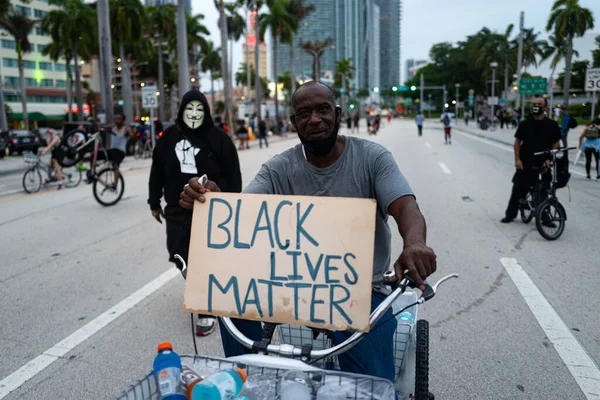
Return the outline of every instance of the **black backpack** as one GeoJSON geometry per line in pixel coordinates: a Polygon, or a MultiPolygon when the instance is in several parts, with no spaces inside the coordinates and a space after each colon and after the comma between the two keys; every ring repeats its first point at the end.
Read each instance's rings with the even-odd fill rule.
{"type": "Polygon", "coordinates": [[[568,153],[566,150],[561,158],[556,157],[556,163],[557,177],[556,188],[561,188],[565,187],[568,183],[571,175],[569,171],[569,160],[568,153]]]}
{"type": "Polygon", "coordinates": [[[569,129],[573,129],[577,127],[578,125],[577,121],[576,120],[573,116],[569,115],[569,119],[568,124],[569,129]]]}
{"type": "Polygon", "coordinates": [[[450,122],[450,119],[447,113],[446,113],[443,118],[443,124],[446,126],[448,126],[450,122]]]}

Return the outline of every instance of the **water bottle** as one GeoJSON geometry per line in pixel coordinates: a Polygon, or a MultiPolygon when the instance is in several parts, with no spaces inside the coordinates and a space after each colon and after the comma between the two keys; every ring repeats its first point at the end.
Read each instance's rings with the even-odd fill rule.
{"type": "Polygon", "coordinates": [[[281,400],[312,400],[310,384],[307,375],[300,371],[291,371],[282,377],[280,395],[281,393],[281,400]]]}
{"type": "Polygon", "coordinates": [[[153,367],[159,390],[162,399],[175,400],[187,400],[181,383],[181,379],[182,367],[180,357],[173,351],[171,343],[167,342],[163,342],[158,345],[158,354],[154,360],[153,367]]]}
{"type": "Polygon", "coordinates": [[[318,400],[346,400],[347,396],[346,392],[339,384],[336,383],[332,384],[328,384],[323,386],[318,390],[316,398],[318,400]]]}
{"type": "Polygon", "coordinates": [[[240,393],[247,378],[245,371],[241,369],[232,370],[231,368],[227,370],[222,370],[206,378],[202,381],[195,384],[192,391],[192,400],[231,400],[240,393]]]}
{"type": "Polygon", "coordinates": [[[184,365],[182,373],[182,380],[186,393],[186,399],[191,400],[192,398],[192,391],[194,386],[198,383],[202,381],[202,378],[195,372],[188,367],[184,365]]]}

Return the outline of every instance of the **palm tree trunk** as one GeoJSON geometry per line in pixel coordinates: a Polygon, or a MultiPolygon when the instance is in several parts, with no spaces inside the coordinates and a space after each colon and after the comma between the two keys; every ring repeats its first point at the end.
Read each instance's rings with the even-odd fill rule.
{"type": "Polygon", "coordinates": [[[566,37],[567,43],[567,47],[565,57],[565,72],[563,86],[563,91],[564,95],[563,100],[563,106],[565,110],[568,109],[569,97],[570,97],[571,73],[573,49],[573,36],[570,32],[566,37]]]}
{"type": "Polygon", "coordinates": [[[29,122],[27,108],[27,101],[25,81],[24,72],[24,68],[22,54],[19,44],[18,46],[17,50],[18,58],[18,63],[20,82],[20,87],[21,91],[20,95],[22,104],[22,112],[24,124],[24,127],[27,131],[29,128],[29,122]]]}
{"type": "Polygon", "coordinates": [[[66,93],[68,108],[67,114],[68,118],[68,122],[72,122],[73,118],[72,115],[73,95],[72,97],[73,87],[73,82],[70,63],[70,60],[66,60],[67,80],[67,93],[66,93]]]}
{"type": "MultiPolygon", "coordinates": [[[[246,93],[247,101],[250,101],[251,97],[251,83],[250,68],[249,51],[249,47],[247,39],[246,42],[246,63],[247,85],[247,91],[246,93]]],[[[248,21],[248,15],[249,7],[246,7],[245,20],[248,21]]],[[[249,22],[246,26],[246,33],[249,34],[249,22]]]]}
{"type": "Polygon", "coordinates": [[[311,54],[313,58],[312,75],[312,79],[315,81],[317,81],[318,65],[317,54],[315,53],[311,53],[311,54]]]}
{"type": "Polygon", "coordinates": [[[164,78],[164,72],[162,48],[162,39],[163,41],[162,33],[160,33],[158,38],[159,42],[158,49],[158,64],[159,62],[158,69],[158,91],[160,92],[159,101],[159,110],[158,114],[160,122],[165,120],[165,101],[164,78]]]}
{"type": "Polygon", "coordinates": [[[215,101],[214,82],[213,73],[212,68],[210,72],[211,88],[211,101],[212,111],[214,114],[216,106],[215,101]]]}
{"type": "Polygon", "coordinates": [[[314,59],[315,64],[314,68],[315,74],[315,78],[313,78],[317,81],[320,81],[320,54],[318,53],[316,53],[314,59]]]}
{"type": "Polygon", "coordinates": [[[508,60],[508,53],[505,49],[504,56],[505,69],[504,78],[504,96],[506,100],[508,97],[508,73],[509,69],[508,60]]]}
{"type": "Polygon", "coordinates": [[[229,70],[228,70],[233,85],[233,55],[232,57],[233,51],[233,40],[230,40],[229,43],[230,48],[229,49],[229,70]]]}
{"type": "Polygon", "coordinates": [[[278,122],[279,114],[278,90],[278,81],[276,56],[277,52],[277,36],[273,34],[273,70],[274,74],[275,92],[274,96],[275,96],[274,102],[275,106],[275,114],[273,132],[274,134],[278,134],[278,130],[279,126],[278,122]]]}
{"type": "Polygon", "coordinates": [[[295,68],[295,61],[294,40],[294,36],[292,35],[290,46],[290,71],[291,87],[291,91],[290,96],[294,93],[296,89],[295,68]]]}
{"type": "Polygon", "coordinates": [[[185,4],[184,0],[177,0],[177,7],[176,21],[177,45],[178,75],[178,89],[180,98],[190,89],[190,82],[188,56],[187,33],[187,28],[185,14],[185,4]]]}
{"type": "Polygon", "coordinates": [[[224,86],[226,120],[230,129],[229,131],[231,135],[235,131],[234,127],[233,108],[232,88],[231,83],[231,76],[228,70],[228,53],[227,46],[228,34],[223,0],[218,0],[218,8],[220,16],[219,22],[221,33],[222,52],[221,67],[224,86]]]}
{"type": "Polygon", "coordinates": [[[83,96],[81,82],[81,76],[79,62],[79,58],[76,48],[77,44],[75,39],[73,49],[74,49],[73,54],[75,73],[76,97],[77,104],[78,110],[78,121],[84,121],[83,110],[83,96]]]}
{"type": "Polygon", "coordinates": [[[121,64],[122,69],[121,74],[122,81],[121,84],[121,90],[124,104],[123,107],[123,112],[125,117],[125,121],[128,123],[132,122],[134,117],[133,113],[132,92],[129,63],[126,52],[125,53],[124,43],[119,44],[120,57],[122,61],[121,64]]]}

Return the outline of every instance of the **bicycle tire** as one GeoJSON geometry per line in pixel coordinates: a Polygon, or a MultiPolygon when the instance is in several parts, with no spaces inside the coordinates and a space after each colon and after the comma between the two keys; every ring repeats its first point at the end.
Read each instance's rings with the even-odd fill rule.
{"type": "Polygon", "coordinates": [[[79,129],[75,129],[62,136],[60,143],[56,147],[56,158],[61,167],[67,168],[73,166],[81,161],[86,152],[86,147],[78,151],[76,146],[71,146],[70,140],[76,133],[80,133],[87,137],[87,132],[79,129]]]}
{"type": "Polygon", "coordinates": [[[80,183],[82,179],[82,174],[80,170],[76,168],[66,168],[62,170],[63,180],[64,185],[68,188],[72,188],[77,187],[80,183]],[[66,169],[67,171],[64,170],[66,169]],[[71,178],[73,179],[68,179],[71,178]]]}
{"type": "Polygon", "coordinates": [[[135,159],[139,159],[145,156],[145,147],[139,140],[135,145],[133,155],[135,159]]]}
{"type": "Polygon", "coordinates": [[[40,173],[38,169],[34,167],[29,169],[24,173],[22,181],[23,189],[24,187],[25,192],[30,193],[34,193],[38,192],[41,188],[42,184],[42,178],[40,173]],[[31,189],[26,186],[26,182],[28,177],[29,177],[33,180],[37,180],[37,184],[31,189]]]}
{"type": "Polygon", "coordinates": [[[550,241],[558,239],[564,231],[566,218],[567,218],[565,209],[556,198],[551,198],[543,201],[536,209],[536,227],[541,236],[545,239],[550,241]],[[544,228],[544,218],[547,212],[552,216],[552,222],[558,223],[555,234],[549,234],[544,228]],[[558,218],[550,211],[553,206],[556,211],[558,218]]]}
{"type": "Polygon", "coordinates": [[[429,322],[426,320],[418,320],[416,326],[416,362],[415,387],[414,400],[430,400],[429,385],[429,322]]]}
{"type": "Polygon", "coordinates": [[[111,168],[105,168],[98,173],[95,177],[92,187],[93,193],[95,198],[98,203],[106,207],[114,205],[118,203],[122,197],[124,192],[125,186],[123,176],[121,172],[119,175],[119,181],[117,184],[117,196],[114,200],[109,202],[103,201],[98,193],[98,189],[103,191],[108,190],[102,182],[101,178],[104,174],[113,173],[115,171],[111,168]]]}
{"type": "Polygon", "coordinates": [[[520,205],[520,213],[522,222],[527,223],[531,222],[535,214],[535,201],[533,193],[529,191],[526,196],[525,200],[526,200],[529,208],[528,210],[524,209],[522,205],[520,205]]]}

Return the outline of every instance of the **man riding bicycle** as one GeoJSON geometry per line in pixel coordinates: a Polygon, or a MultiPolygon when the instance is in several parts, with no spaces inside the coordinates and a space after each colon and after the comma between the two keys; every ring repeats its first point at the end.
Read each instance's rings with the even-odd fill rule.
{"type": "MultiPolygon", "coordinates": [[[[541,167],[550,168],[550,161],[544,156],[535,156],[534,153],[546,150],[559,148],[562,135],[557,123],[546,116],[547,106],[547,99],[539,97],[534,100],[531,110],[532,117],[524,120],[520,123],[515,134],[514,153],[516,171],[512,180],[513,186],[509,202],[502,223],[508,223],[515,219],[518,213],[520,203],[523,203],[530,187],[534,185],[541,167]]],[[[546,174],[545,179],[550,180],[550,176],[546,174]]]]}
{"type": "MultiPolygon", "coordinates": [[[[394,265],[397,276],[402,277],[406,269],[419,287],[423,288],[423,281],[436,270],[436,257],[432,249],[426,245],[426,223],[408,183],[400,171],[391,153],[382,146],[371,141],[353,136],[337,136],[342,116],[342,109],[336,106],[333,90],[322,82],[310,81],[300,86],[293,95],[291,100],[293,112],[290,118],[302,143],[274,157],[265,163],[243,193],[368,198],[377,200],[374,264],[371,308],[375,309],[385,298],[388,293],[383,281],[383,273],[388,270],[391,263],[391,233],[387,222],[389,214],[394,217],[404,242],[403,250],[394,265]]],[[[370,375],[394,381],[394,371],[393,338],[396,327],[396,319],[390,318],[393,313],[389,310],[383,319],[388,321],[368,334],[353,348],[338,357],[341,369],[345,371],[370,375]]],[[[180,206],[192,210],[195,200],[205,203],[203,194],[209,191],[221,191],[217,184],[210,182],[203,188],[197,178],[192,178],[181,193],[180,206]]],[[[244,354],[248,351],[232,337],[219,320],[223,345],[226,357],[244,354]]],[[[243,334],[255,341],[260,341],[262,330],[260,322],[234,319],[234,323],[243,334]]],[[[335,346],[350,337],[353,332],[337,331],[329,333],[335,346]]]]}

